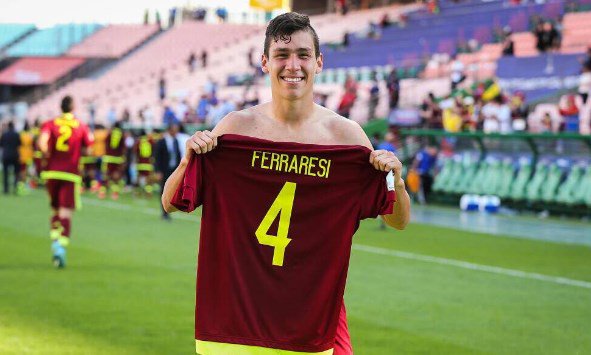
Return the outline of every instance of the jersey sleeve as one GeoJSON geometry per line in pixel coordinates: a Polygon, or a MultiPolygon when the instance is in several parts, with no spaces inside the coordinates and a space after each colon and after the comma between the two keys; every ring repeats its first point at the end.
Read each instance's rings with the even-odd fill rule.
{"type": "Polygon", "coordinates": [[[171,204],[181,211],[187,212],[191,212],[202,204],[203,192],[202,193],[203,186],[202,171],[203,157],[200,155],[193,155],[189,161],[182,181],[175,193],[171,201],[171,204]]]}
{"type": "Polygon", "coordinates": [[[373,218],[377,217],[379,215],[391,214],[393,210],[393,203],[396,201],[395,190],[389,190],[386,178],[389,173],[382,172],[376,170],[368,164],[368,171],[365,177],[359,201],[360,201],[360,219],[373,218]]]}
{"type": "Polygon", "coordinates": [[[93,135],[91,131],[87,125],[84,125],[83,132],[83,143],[82,143],[84,147],[89,147],[94,143],[94,139],[93,135]]]}

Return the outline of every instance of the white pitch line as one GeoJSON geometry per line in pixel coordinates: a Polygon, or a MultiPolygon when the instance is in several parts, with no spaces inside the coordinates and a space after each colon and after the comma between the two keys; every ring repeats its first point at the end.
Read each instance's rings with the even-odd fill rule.
{"type": "Polygon", "coordinates": [[[526,272],[517,270],[478,264],[451,259],[430,256],[375,247],[357,244],[354,244],[352,249],[371,253],[390,256],[439,264],[492,273],[527,279],[531,279],[558,284],[573,286],[591,289],[591,282],[584,281],[535,273],[526,272]]]}
{"type": "MultiPolygon", "coordinates": [[[[134,211],[153,216],[161,216],[161,211],[157,209],[138,206],[134,206],[120,203],[112,201],[107,201],[91,199],[83,199],[83,205],[86,204],[106,208],[127,211],[134,211]]],[[[187,214],[183,212],[179,212],[172,215],[172,219],[177,219],[194,222],[200,223],[200,219],[193,215],[187,214]]]]}

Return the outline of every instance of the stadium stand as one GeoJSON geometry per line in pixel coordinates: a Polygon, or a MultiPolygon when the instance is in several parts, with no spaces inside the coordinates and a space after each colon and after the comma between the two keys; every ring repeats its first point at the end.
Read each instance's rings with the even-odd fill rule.
{"type": "Polygon", "coordinates": [[[0,50],[2,50],[6,47],[8,47],[20,39],[29,34],[35,30],[35,26],[31,24],[0,24],[0,50]]]}
{"type": "MultiPolygon", "coordinates": [[[[193,76],[187,75],[186,62],[191,52],[200,54],[202,50],[210,50],[211,65],[217,60],[216,52],[250,36],[255,32],[260,30],[260,26],[254,25],[221,24],[215,25],[191,22],[187,22],[162,33],[137,51],[116,64],[113,68],[96,80],[88,79],[79,79],[62,88],[35,105],[31,107],[30,115],[34,117],[42,115],[46,112],[54,112],[60,97],[69,92],[76,97],[80,103],[94,99],[97,110],[97,117],[104,117],[112,105],[121,113],[126,107],[134,111],[145,105],[155,105],[156,117],[160,117],[163,108],[158,107],[157,88],[160,73],[164,70],[168,83],[169,94],[179,89],[179,83],[185,82],[190,83],[194,87],[199,81],[193,76]]],[[[203,79],[205,73],[201,73],[203,79]]]]}
{"type": "Polygon", "coordinates": [[[591,44],[591,26],[588,25],[591,23],[591,12],[580,12],[578,13],[571,13],[565,14],[562,24],[563,29],[562,36],[563,38],[561,44],[561,52],[565,54],[578,53],[584,52],[591,44]]]}
{"type": "Polygon", "coordinates": [[[539,13],[547,19],[558,19],[563,11],[563,4],[559,0],[545,4],[529,4],[510,6],[505,6],[503,2],[469,2],[465,4],[451,5],[438,15],[434,15],[421,11],[409,14],[409,19],[404,27],[392,26],[381,30],[381,35],[378,39],[368,38],[352,38],[349,48],[342,50],[333,50],[327,47],[323,48],[327,58],[326,63],[327,68],[360,66],[391,65],[406,66],[419,64],[424,56],[439,53],[453,54],[456,50],[456,43],[465,42],[472,38],[482,43],[492,42],[493,29],[510,25],[514,32],[524,31],[528,29],[527,14],[534,12],[539,13]]]}
{"type": "Polygon", "coordinates": [[[45,58],[30,57],[18,59],[7,68],[0,72],[0,84],[11,85],[38,85],[51,84],[72,70],[84,63],[84,59],[80,58],[50,58],[52,57],[45,58]]]}
{"type": "Polygon", "coordinates": [[[81,41],[98,30],[101,26],[94,24],[67,24],[63,25],[58,25],[45,29],[36,31],[11,47],[7,50],[6,54],[11,57],[38,56],[58,56],[63,54],[73,45],[81,41]]]}
{"type": "Polygon", "coordinates": [[[159,31],[158,27],[155,25],[111,25],[104,27],[71,48],[64,55],[76,57],[113,58],[119,58],[148,39],[159,31]]]}

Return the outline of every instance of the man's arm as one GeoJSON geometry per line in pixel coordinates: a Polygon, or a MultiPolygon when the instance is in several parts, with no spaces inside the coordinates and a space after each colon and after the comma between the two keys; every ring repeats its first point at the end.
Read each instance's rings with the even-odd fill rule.
{"type": "Polygon", "coordinates": [[[378,170],[387,172],[392,171],[394,176],[394,184],[396,195],[396,200],[394,203],[393,213],[388,215],[381,216],[387,225],[399,230],[404,230],[410,220],[410,198],[405,188],[405,184],[402,178],[402,164],[398,158],[392,152],[384,150],[378,150],[374,151],[371,143],[365,133],[359,125],[351,120],[346,122],[354,127],[350,132],[350,137],[356,137],[356,142],[352,144],[362,145],[372,150],[369,162],[378,170]]]}
{"type": "Polygon", "coordinates": [[[401,230],[405,229],[410,220],[410,198],[406,190],[404,181],[401,176],[402,172],[402,164],[396,156],[392,152],[384,150],[373,151],[370,155],[370,162],[377,170],[386,171],[392,171],[394,176],[394,186],[396,194],[396,200],[394,203],[392,214],[382,216],[382,217],[386,224],[396,229],[401,230]]]}
{"type": "Polygon", "coordinates": [[[38,141],[38,145],[41,152],[42,152],[43,156],[47,157],[49,153],[49,140],[50,136],[48,132],[47,131],[43,131],[40,136],[38,141]]]}
{"type": "Polygon", "coordinates": [[[181,160],[177,167],[167,180],[164,187],[162,197],[162,205],[167,213],[173,212],[178,210],[171,204],[172,199],[183,179],[189,160],[193,154],[204,154],[214,149],[217,145],[217,136],[211,132],[206,130],[204,131],[197,131],[186,143],[186,148],[185,155],[181,160]]]}

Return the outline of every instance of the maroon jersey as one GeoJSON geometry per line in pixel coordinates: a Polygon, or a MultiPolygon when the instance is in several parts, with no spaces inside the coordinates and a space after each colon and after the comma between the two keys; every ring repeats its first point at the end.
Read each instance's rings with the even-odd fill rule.
{"type": "Polygon", "coordinates": [[[153,140],[146,136],[141,136],[137,142],[135,147],[136,159],[136,164],[152,164],[153,148],[153,140]]]}
{"type": "Polygon", "coordinates": [[[122,157],[125,153],[125,148],[123,131],[118,128],[112,128],[106,139],[106,153],[105,155],[109,156],[118,157],[122,157]]]}
{"type": "Polygon", "coordinates": [[[239,348],[227,349],[222,346],[252,346],[302,352],[324,352],[333,349],[343,298],[353,235],[362,219],[391,213],[395,196],[386,186],[386,173],[377,171],[369,163],[370,150],[361,146],[334,146],[275,142],[237,135],[219,136],[219,146],[208,154],[194,156],[187,167],[183,181],[171,203],[182,211],[191,211],[203,203],[198,264],[195,320],[198,353],[207,354],[224,348],[227,353],[238,353],[239,348]]]}
{"type": "Polygon", "coordinates": [[[50,138],[48,144],[49,156],[45,170],[50,171],[57,171],[75,174],[79,174],[79,162],[82,148],[88,146],[93,142],[88,127],[75,118],[71,113],[66,113],[61,116],[43,124],[41,131],[48,133],[50,138]]]}

